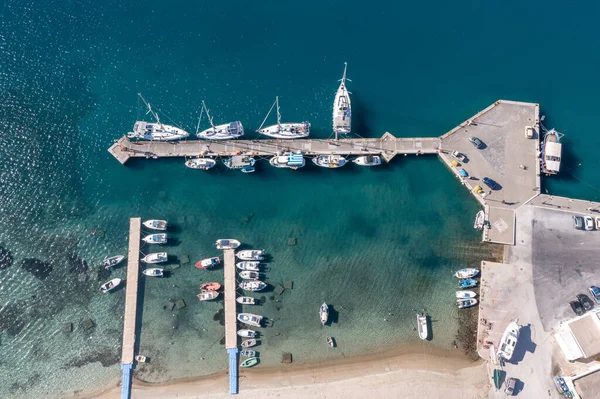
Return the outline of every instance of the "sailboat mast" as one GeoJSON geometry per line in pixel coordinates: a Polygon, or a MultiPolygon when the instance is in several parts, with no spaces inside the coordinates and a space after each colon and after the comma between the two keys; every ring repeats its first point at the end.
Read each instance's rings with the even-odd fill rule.
{"type": "Polygon", "coordinates": [[[277,114],[277,124],[279,127],[280,130],[281,128],[281,120],[280,109],[278,100],[278,96],[276,96],[277,114]]]}
{"type": "Polygon", "coordinates": [[[343,76],[341,80],[343,85],[345,85],[346,77],[347,66],[347,62],[344,62],[345,67],[344,68],[343,76]]]}
{"type": "Polygon", "coordinates": [[[213,130],[215,129],[212,118],[210,115],[208,110],[205,104],[204,100],[203,99],[202,104],[204,109],[207,114],[207,117],[210,123],[213,130]]]}
{"type": "Polygon", "coordinates": [[[144,102],[148,109],[148,113],[151,113],[154,117],[156,120],[158,124],[162,126],[162,124],[160,121],[158,114],[152,110],[150,103],[148,103],[145,99],[141,94],[142,93],[138,93],[138,95],[142,100],[144,102]]]}
{"type": "Polygon", "coordinates": [[[205,106],[201,107],[201,111],[199,117],[199,119],[197,125],[196,131],[196,135],[198,134],[201,121],[202,115],[204,111],[204,107],[205,106]]]}

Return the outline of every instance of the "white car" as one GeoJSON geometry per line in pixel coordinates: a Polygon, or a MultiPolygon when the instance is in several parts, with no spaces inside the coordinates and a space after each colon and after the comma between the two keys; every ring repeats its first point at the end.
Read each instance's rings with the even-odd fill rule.
{"type": "Polygon", "coordinates": [[[584,221],[585,219],[585,230],[592,231],[590,230],[594,230],[594,225],[595,225],[593,217],[589,216],[585,216],[584,221]]]}

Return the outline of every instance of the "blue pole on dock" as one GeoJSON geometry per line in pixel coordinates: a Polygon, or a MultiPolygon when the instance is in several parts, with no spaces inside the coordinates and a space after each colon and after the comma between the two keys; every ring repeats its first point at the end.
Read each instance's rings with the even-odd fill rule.
{"type": "Polygon", "coordinates": [[[227,350],[229,357],[229,382],[230,394],[238,394],[238,369],[237,358],[238,348],[231,348],[227,350]]]}
{"type": "Polygon", "coordinates": [[[130,399],[131,395],[131,382],[132,364],[122,364],[121,369],[122,367],[122,387],[121,398],[124,399],[130,399]]]}

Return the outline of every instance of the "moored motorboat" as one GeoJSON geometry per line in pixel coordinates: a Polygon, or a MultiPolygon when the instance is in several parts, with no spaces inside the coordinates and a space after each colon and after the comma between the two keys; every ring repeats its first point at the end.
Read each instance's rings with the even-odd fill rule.
{"type": "Polygon", "coordinates": [[[476,287],[478,283],[477,280],[471,279],[463,279],[465,280],[461,280],[458,282],[458,286],[461,288],[469,288],[476,287]]]}
{"type": "Polygon", "coordinates": [[[239,296],[241,297],[237,297],[236,300],[239,304],[246,305],[255,305],[256,303],[255,298],[246,296],[239,296]]]}
{"type": "Polygon", "coordinates": [[[216,291],[220,289],[221,288],[221,284],[217,282],[208,282],[200,285],[200,290],[211,291],[216,291]]]}
{"type": "Polygon", "coordinates": [[[257,280],[260,278],[260,274],[258,272],[254,271],[249,271],[245,270],[239,272],[239,276],[244,279],[251,280],[257,280]]]}
{"type": "Polygon", "coordinates": [[[497,354],[499,358],[502,358],[506,360],[510,360],[512,356],[519,337],[520,327],[518,324],[518,319],[515,319],[507,326],[500,342],[497,354]]]}
{"type": "Polygon", "coordinates": [[[245,324],[257,327],[260,327],[261,320],[263,319],[263,316],[258,315],[249,313],[239,313],[237,316],[238,321],[239,321],[245,324]]]}
{"type": "Polygon", "coordinates": [[[343,63],[345,64],[343,76],[340,81],[340,85],[335,96],[333,108],[333,128],[336,138],[338,134],[349,134],[351,130],[351,104],[349,95],[350,93],[347,89],[345,84],[347,79],[346,77],[347,63],[343,63]]]}
{"type": "Polygon", "coordinates": [[[259,271],[259,261],[244,261],[236,263],[236,268],[240,270],[259,271]]]}
{"type": "Polygon", "coordinates": [[[240,351],[240,355],[246,357],[255,357],[256,355],[256,351],[254,350],[245,349],[240,351]]]}
{"type": "Polygon", "coordinates": [[[164,276],[164,272],[163,269],[159,268],[150,268],[142,271],[143,274],[150,277],[162,277],[164,276]]]}
{"type": "Polygon", "coordinates": [[[249,348],[257,345],[257,340],[255,339],[249,339],[241,342],[241,346],[244,348],[249,348]]]}
{"type": "Polygon", "coordinates": [[[136,121],[133,128],[133,131],[128,133],[129,138],[158,141],[169,141],[182,139],[188,137],[189,133],[178,127],[161,123],[159,116],[152,108],[150,104],[138,93],[139,96],[145,104],[148,109],[148,113],[151,113],[157,122],[136,121]]]}
{"type": "Polygon", "coordinates": [[[259,291],[265,288],[266,288],[267,284],[261,281],[257,280],[245,280],[240,283],[239,286],[241,289],[249,291],[259,291]]]}
{"type": "Polygon", "coordinates": [[[269,111],[263,122],[257,131],[260,134],[279,139],[286,139],[303,138],[308,136],[310,132],[310,122],[292,123],[281,123],[281,117],[278,96],[269,111]],[[263,128],[263,126],[272,111],[276,106],[277,118],[277,124],[263,128]]]}
{"type": "Polygon", "coordinates": [[[259,261],[264,259],[264,250],[243,250],[236,253],[236,257],[241,260],[250,260],[259,261]]]}
{"type": "Polygon", "coordinates": [[[334,346],[335,348],[335,343],[333,338],[331,336],[327,336],[329,337],[326,337],[326,341],[329,346],[333,348],[334,346]]]}
{"type": "Polygon", "coordinates": [[[483,210],[480,210],[476,215],[475,221],[474,224],[474,228],[478,230],[482,230],[484,226],[485,222],[485,214],[483,210]]]}
{"type": "Polygon", "coordinates": [[[382,161],[381,162],[381,157],[378,155],[363,155],[365,156],[360,156],[354,159],[352,162],[358,165],[363,166],[376,166],[381,165],[382,161]]]}
{"type": "Polygon", "coordinates": [[[164,231],[167,230],[167,222],[168,221],[164,220],[151,219],[143,222],[143,225],[149,229],[160,230],[164,231]]]}
{"type": "Polygon", "coordinates": [[[140,363],[146,363],[148,358],[146,356],[142,355],[136,355],[134,359],[140,363]]]}
{"type": "Polygon", "coordinates": [[[106,257],[103,261],[102,266],[106,269],[108,269],[117,265],[123,261],[125,257],[122,255],[116,255],[118,256],[106,257]]]}
{"type": "Polygon", "coordinates": [[[258,358],[256,357],[252,357],[245,360],[240,363],[240,367],[247,368],[247,367],[251,367],[257,364],[258,362],[258,358]]]}
{"type": "Polygon", "coordinates": [[[215,244],[217,248],[221,250],[226,249],[235,249],[239,247],[241,245],[239,241],[234,239],[218,239],[215,244]]]}
{"type": "Polygon", "coordinates": [[[211,268],[215,266],[220,264],[220,258],[218,257],[213,257],[209,258],[206,258],[199,261],[195,264],[196,269],[197,268],[211,268]]]}
{"type": "Polygon", "coordinates": [[[462,279],[468,279],[477,276],[479,272],[479,270],[475,268],[464,268],[455,272],[455,277],[462,279]]]}
{"type": "MultiPolygon", "coordinates": [[[[211,126],[211,127],[195,134],[199,139],[215,140],[226,140],[238,138],[244,135],[244,129],[240,121],[235,121],[215,126],[204,101],[202,101],[202,111],[206,112],[208,120],[211,126]]],[[[199,119],[201,120],[202,116],[202,112],[199,119]]],[[[199,121],[197,126],[201,126],[199,121]]]]}
{"type": "Polygon", "coordinates": [[[471,307],[476,305],[478,301],[477,299],[472,298],[470,299],[457,299],[457,305],[459,309],[471,307]]]}
{"type": "Polygon", "coordinates": [[[305,166],[305,160],[302,153],[298,153],[288,152],[281,155],[277,155],[272,157],[269,161],[270,165],[279,168],[289,168],[293,170],[296,170],[301,167],[305,166]]]}
{"type": "Polygon", "coordinates": [[[168,258],[168,256],[166,252],[161,252],[157,253],[151,253],[147,255],[140,259],[143,262],[150,264],[167,262],[168,258]]]}
{"type": "Polygon", "coordinates": [[[152,234],[142,238],[143,241],[149,244],[163,244],[167,242],[167,234],[165,233],[159,233],[157,234],[152,234]]]}
{"type": "Polygon", "coordinates": [[[212,168],[216,165],[216,161],[214,159],[210,158],[192,158],[194,159],[190,159],[185,162],[185,166],[189,168],[194,169],[208,170],[212,168]]]}
{"type": "Polygon", "coordinates": [[[249,329],[241,329],[237,331],[237,335],[241,337],[250,338],[255,338],[257,334],[257,332],[249,329]]]}
{"type": "Polygon", "coordinates": [[[478,295],[473,291],[461,290],[463,291],[456,291],[455,296],[456,294],[456,298],[461,299],[465,299],[474,298],[478,295]]]}
{"type": "Polygon", "coordinates": [[[542,172],[549,175],[555,175],[560,171],[562,147],[562,143],[560,141],[563,135],[554,129],[545,132],[542,146],[542,172]]]}
{"type": "Polygon", "coordinates": [[[232,169],[244,169],[248,170],[248,167],[253,167],[256,161],[253,157],[246,155],[236,155],[223,159],[223,163],[227,168],[232,169]]]}
{"type": "Polygon", "coordinates": [[[319,155],[312,158],[313,163],[318,166],[326,168],[338,168],[343,166],[348,162],[345,158],[340,155],[336,154],[332,154],[328,155],[319,155]]]}
{"type": "Polygon", "coordinates": [[[100,289],[102,293],[106,293],[113,290],[114,289],[118,286],[119,286],[122,281],[120,278],[115,278],[105,283],[100,286],[100,289]]]}
{"type": "Polygon", "coordinates": [[[254,166],[245,166],[241,168],[241,172],[246,174],[255,172],[256,168],[255,170],[254,166]]]}
{"type": "Polygon", "coordinates": [[[422,340],[426,340],[428,337],[429,332],[428,329],[427,319],[427,315],[423,313],[417,313],[417,320],[418,332],[419,336],[422,340]]]}
{"type": "Polygon", "coordinates": [[[319,311],[321,324],[324,326],[327,323],[329,314],[329,310],[328,305],[324,302],[321,306],[319,311]]]}
{"type": "Polygon", "coordinates": [[[206,301],[210,300],[215,299],[219,296],[220,293],[217,291],[210,291],[206,290],[208,291],[204,291],[198,294],[197,297],[200,301],[206,301]]]}

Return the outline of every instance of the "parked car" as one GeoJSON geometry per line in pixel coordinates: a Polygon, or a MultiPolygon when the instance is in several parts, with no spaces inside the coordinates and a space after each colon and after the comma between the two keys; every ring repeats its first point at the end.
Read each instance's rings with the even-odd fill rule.
{"type": "Polygon", "coordinates": [[[487,186],[493,190],[495,190],[499,188],[499,186],[497,182],[496,182],[492,179],[488,177],[484,177],[483,180],[484,184],[488,185],[487,186]]]}
{"type": "Polygon", "coordinates": [[[595,286],[590,286],[588,289],[592,297],[595,301],[596,303],[600,303],[600,288],[599,288],[595,286]]]}
{"type": "Polygon", "coordinates": [[[469,176],[467,172],[463,169],[462,168],[458,169],[458,172],[461,177],[467,177],[469,176]]]}
{"type": "Polygon", "coordinates": [[[573,301],[569,302],[570,305],[575,314],[579,316],[584,314],[585,312],[585,311],[581,303],[577,300],[575,301],[573,301]]]}
{"type": "Polygon", "coordinates": [[[515,388],[517,380],[516,378],[512,378],[512,377],[508,379],[505,384],[505,389],[504,391],[506,395],[511,396],[513,395],[515,388]]]}
{"type": "Polygon", "coordinates": [[[584,220],[585,222],[585,230],[592,231],[590,230],[594,230],[594,221],[593,217],[589,216],[585,216],[584,220]]]}
{"type": "Polygon", "coordinates": [[[469,141],[478,149],[479,149],[483,146],[483,142],[478,138],[473,136],[471,137],[469,137],[469,141]]]}
{"type": "Polygon", "coordinates": [[[478,185],[474,187],[473,190],[476,194],[481,194],[483,193],[483,189],[478,185]]]}
{"type": "Polygon", "coordinates": [[[596,217],[595,220],[596,226],[596,230],[600,230],[600,217],[596,217]]]}
{"type": "Polygon", "coordinates": [[[584,221],[582,217],[580,216],[574,216],[573,218],[574,228],[579,230],[583,230],[584,228],[584,221]]]}
{"type": "Polygon", "coordinates": [[[460,162],[464,162],[466,157],[465,156],[465,155],[457,151],[453,151],[451,155],[457,160],[460,162]]]}
{"type": "Polygon", "coordinates": [[[590,298],[587,295],[583,294],[579,294],[578,293],[577,298],[582,305],[586,311],[593,309],[594,305],[594,304],[590,298]]]}

